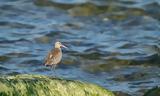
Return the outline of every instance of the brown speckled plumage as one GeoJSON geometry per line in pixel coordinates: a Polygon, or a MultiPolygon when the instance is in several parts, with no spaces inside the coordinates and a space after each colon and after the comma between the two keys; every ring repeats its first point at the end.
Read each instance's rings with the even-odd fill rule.
{"type": "Polygon", "coordinates": [[[62,55],[61,49],[59,48],[54,48],[56,49],[52,49],[48,54],[45,61],[45,65],[52,65],[50,66],[54,65],[53,66],[57,64],[61,61],[62,55]]]}

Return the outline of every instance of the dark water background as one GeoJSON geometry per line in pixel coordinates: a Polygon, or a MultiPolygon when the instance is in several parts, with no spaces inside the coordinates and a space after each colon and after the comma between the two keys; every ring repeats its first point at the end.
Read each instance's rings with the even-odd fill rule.
{"type": "Polygon", "coordinates": [[[43,65],[44,58],[48,52],[53,46],[55,41],[60,41],[70,48],[68,49],[63,49],[63,59],[61,65],[59,65],[56,71],[59,77],[86,81],[98,84],[113,91],[119,91],[130,94],[133,96],[140,96],[148,89],[160,85],[160,55],[159,57],[160,49],[159,47],[160,43],[160,0],[0,0],[0,75],[10,75],[27,73],[30,74],[42,74],[51,76],[55,74],[43,65]]]}

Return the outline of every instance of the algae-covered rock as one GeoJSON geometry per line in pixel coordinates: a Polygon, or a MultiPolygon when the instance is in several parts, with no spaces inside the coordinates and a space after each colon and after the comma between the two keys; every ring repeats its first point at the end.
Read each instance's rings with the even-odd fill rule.
{"type": "Polygon", "coordinates": [[[157,87],[153,88],[146,92],[143,96],[160,96],[160,87],[157,87]]]}
{"type": "Polygon", "coordinates": [[[50,77],[38,75],[31,75],[23,74],[25,75],[20,75],[10,76],[0,77],[0,96],[114,96],[114,94],[110,91],[103,88],[94,84],[87,83],[73,80],[69,80],[61,79],[50,77]]]}

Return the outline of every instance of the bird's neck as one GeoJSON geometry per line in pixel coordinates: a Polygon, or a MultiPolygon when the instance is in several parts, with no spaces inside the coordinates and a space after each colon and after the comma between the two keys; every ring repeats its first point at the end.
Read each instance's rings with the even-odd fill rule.
{"type": "Polygon", "coordinates": [[[57,49],[61,51],[61,48],[59,47],[55,47],[55,49],[57,49]]]}

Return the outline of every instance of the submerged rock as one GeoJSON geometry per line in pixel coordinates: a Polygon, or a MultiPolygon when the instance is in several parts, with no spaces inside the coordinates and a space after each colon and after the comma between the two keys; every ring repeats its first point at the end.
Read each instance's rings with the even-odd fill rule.
{"type": "Polygon", "coordinates": [[[160,87],[157,87],[153,88],[146,92],[143,96],[160,96],[160,87]]]}
{"type": "Polygon", "coordinates": [[[18,75],[12,76],[0,77],[0,95],[3,96],[32,96],[30,95],[39,96],[114,96],[114,94],[110,91],[101,87],[96,85],[83,82],[72,80],[68,80],[56,78],[49,77],[45,76],[37,75],[30,75],[24,74],[26,75],[18,75]]]}
{"type": "Polygon", "coordinates": [[[7,56],[0,56],[0,62],[5,62],[9,60],[11,58],[7,56]]]}
{"type": "Polygon", "coordinates": [[[114,92],[116,96],[131,96],[131,95],[120,91],[116,91],[114,92]]]}

